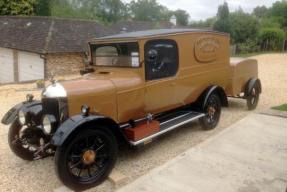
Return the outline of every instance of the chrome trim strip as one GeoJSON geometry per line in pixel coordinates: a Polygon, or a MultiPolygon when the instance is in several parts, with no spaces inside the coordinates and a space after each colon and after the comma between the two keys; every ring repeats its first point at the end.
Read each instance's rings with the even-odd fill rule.
{"type": "Polygon", "coordinates": [[[133,146],[136,146],[151,140],[154,138],[155,138],[163,134],[173,130],[183,125],[196,120],[206,115],[204,114],[200,114],[194,117],[181,122],[168,128],[154,134],[150,136],[135,142],[131,141],[128,142],[133,146]]]}
{"type": "Polygon", "coordinates": [[[122,129],[130,126],[130,124],[129,123],[125,123],[127,124],[120,125],[121,130],[122,129]]]}

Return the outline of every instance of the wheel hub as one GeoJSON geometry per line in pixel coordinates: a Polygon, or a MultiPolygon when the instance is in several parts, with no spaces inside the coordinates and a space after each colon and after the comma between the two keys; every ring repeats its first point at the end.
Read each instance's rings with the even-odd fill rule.
{"type": "Polygon", "coordinates": [[[216,111],[214,107],[209,107],[208,110],[208,114],[209,116],[213,116],[214,115],[216,111]]]}
{"type": "Polygon", "coordinates": [[[83,163],[87,165],[93,164],[95,162],[96,158],[96,152],[93,150],[89,150],[85,151],[82,157],[83,163]]]}
{"type": "Polygon", "coordinates": [[[254,89],[252,89],[252,96],[255,96],[256,94],[256,90],[254,89]]]}

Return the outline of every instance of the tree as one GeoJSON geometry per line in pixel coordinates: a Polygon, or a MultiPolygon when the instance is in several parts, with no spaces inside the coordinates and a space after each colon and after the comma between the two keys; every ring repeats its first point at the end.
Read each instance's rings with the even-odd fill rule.
{"type": "Polygon", "coordinates": [[[107,23],[116,22],[119,20],[121,20],[126,14],[126,7],[124,3],[120,0],[100,0],[98,4],[97,11],[98,9],[97,14],[100,19],[101,17],[101,20],[107,23]]]}
{"type": "Polygon", "coordinates": [[[256,17],[261,18],[265,16],[266,16],[266,15],[268,11],[269,10],[265,7],[267,6],[258,6],[254,8],[253,13],[256,17]]]}
{"type": "Polygon", "coordinates": [[[130,2],[129,7],[129,11],[131,16],[134,20],[141,21],[157,21],[166,20],[169,18],[166,18],[170,13],[167,8],[159,4],[158,4],[156,0],[140,0],[136,1],[134,0],[130,2]]]}
{"type": "Polygon", "coordinates": [[[0,0],[0,15],[34,15],[35,11],[35,7],[37,3],[37,0],[0,0]]]}
{"type": "Polygon", "coordinates": [[[278,1],[274,3],[272,7],[270,8],[269,15],[267,16],[272,17],[277,20],[277,22],[281,24],[283,28],[287,29],[287,0],[281,0],[283,1],[278,1]]]}
{"type": "Polygon", "coordinates": [[[218,9],[217,17],[217,21],[215,22],[213,27],[215,31],[216,30],[222,32],[230,33],[230,22],[229,15],[230,15],[228,6],[227,2],[224,2],[224,4],[219,6],[218,9]]]}
{"type": "Polygon", "coordinates": [[[177,20],[177,24],[181,26],[187,26],[189,22],[190,15],[184,10],[179,9],[177,10],[172,12],[172,14],[176,16],[177,20]]]}
{"type": "Polygon", "coordinates": [[[282,50],[285,37],[285,35],[284,31],[279,28],[264,28],[260,33],[259,37],[263,50],[267,51],[282,50]]]}
{"type": "Polygon", "coordinates": [[[276,18],[272,17],[265,17],[261,19],[260,22],[260,28],[281,28],[281,24],[278,22],[276,18]]]}
{"type": "Polygon", "coordinates": [[[230,22],[231,32],[231,36],[233,43],[243,43],[249,39],[252,40],[256,40],[257,35],[258,37],[259,29],[259,23],[255,16],[245,13],[242,11],[237,11],[235,12],[230,14],[230,22]]]}
{"type": "Polygon", "coordinates": [[[51,7],[51,14],[52,16],[63,17],[70,17],[84,19],[89,19],[101,21],[104,23],[109,23],[116,22],[121,19],[126,18],[127,12],[127,8],[125,4],[120,0],[52,0],[51,7]]]}
{"type": "Polygon", "coordinates": [[[80,18],[85,18],[87,17],[85,12],[84,11],[81,15],[81,12],[78,7],[75,6],[77,2],[78,1],[62,0],[52,0],[51,4],[50,5],[51,12],[51,16],[62,17],[80,18]]]}
{"type": "Polygon", "coordinates": [[[195,21],[193,21],[190,25],[190,27],[201,28],[211,28],[213,27],[215,22],[216,22],[217,18],[216,17],[212,17],[205,20],[195,21]]]}
{"type": "Polygon", "coordinates": [[[51,2],[53,1],[49,0],[38,0],[38,2],[36,6],[36,10],[35,8],[36,15],[41,16],[51,16],[51,2]]]}

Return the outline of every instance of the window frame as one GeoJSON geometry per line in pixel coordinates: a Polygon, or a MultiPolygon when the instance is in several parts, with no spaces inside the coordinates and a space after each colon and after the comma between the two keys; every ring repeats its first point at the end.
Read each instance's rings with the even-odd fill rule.
{"type": "MultiPolygon", "coordinates": [[[[90,49],[91,61],[91,65],[95,67],[118,68],[124,68],[137,69],[142,67],[142,65],[140,57],[140,46],[138,41],[130,41],[126,42],[112,42],[94,43],[90,43],[90,49]],[[139,65],[137,67],[129,66],[118,66],[102,65],[98,65],[94,64],[94,57],[93,46],[101,46],[98,48],[102,47],[107,46],[115,47],[119,52],[117,45],[116,47],[116,44],[128,44],[130,43],[135,43],[137,45],[138,51],[138,55],[139,53],[138,59],[139,65]]],[[[132,59],[132,56],[131,57],[132,59]]]]}
{"type": "Polygon", "coordinates": [[[145,69],[145,80],[148,81],[154,81],[158,80],[171,78],[176,76],[179,70],[180,61],[179,56],[179,49],[177,41],[172,39],[154,39],[146,42],[144,46],[144,51],[145,69]],[[147,54],[149,50],[150,46],[151,48],[150,44],[155,44],[157,43],[165,43],[169,45],[173,45],[175,49],[176,53],[175,54],[176,70],[172,73],[173,74],[168,76],[155,78],[151,77],[148,77],[148,68],[149,70],[146,60],[147,54]]]}

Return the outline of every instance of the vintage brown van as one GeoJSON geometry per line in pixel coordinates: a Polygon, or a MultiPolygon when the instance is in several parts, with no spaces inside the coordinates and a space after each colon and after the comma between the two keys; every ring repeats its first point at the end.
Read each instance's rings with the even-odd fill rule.
{"type": "Polygon", "coordinates": [[[99,184],[107,177],[114,165],[117,157],[119,143],[126,143],[132,146],[140,146],[149,143],[158,137],[187,123],[198,120],[204,129],[214,129],[219,121],[222,107],[228,107],[228,97],[247,99],[247,107],[251,110],[256,108],[261,90],[261,84],[258,78],[258,68],[256,60],[248,59],[230,59],[229,46],[230,39],[228,34],[204,30],[178,29],[155,30],[127,33],[95,39],[89,41],[90,55],[90,65],[81,71],[82,78],[59,83],[54,81],[43,91],[41,100],[34,100],[33,95],[27,95],[26,100],[9,110],[2,120],[2,124],[11,124],[8,140],[12,151],[18,156],[26,160],[34,160],[55,154],[55,164],[57,173],[61,181],[70,188],[78,190],[86,189],[99,184]]]}

